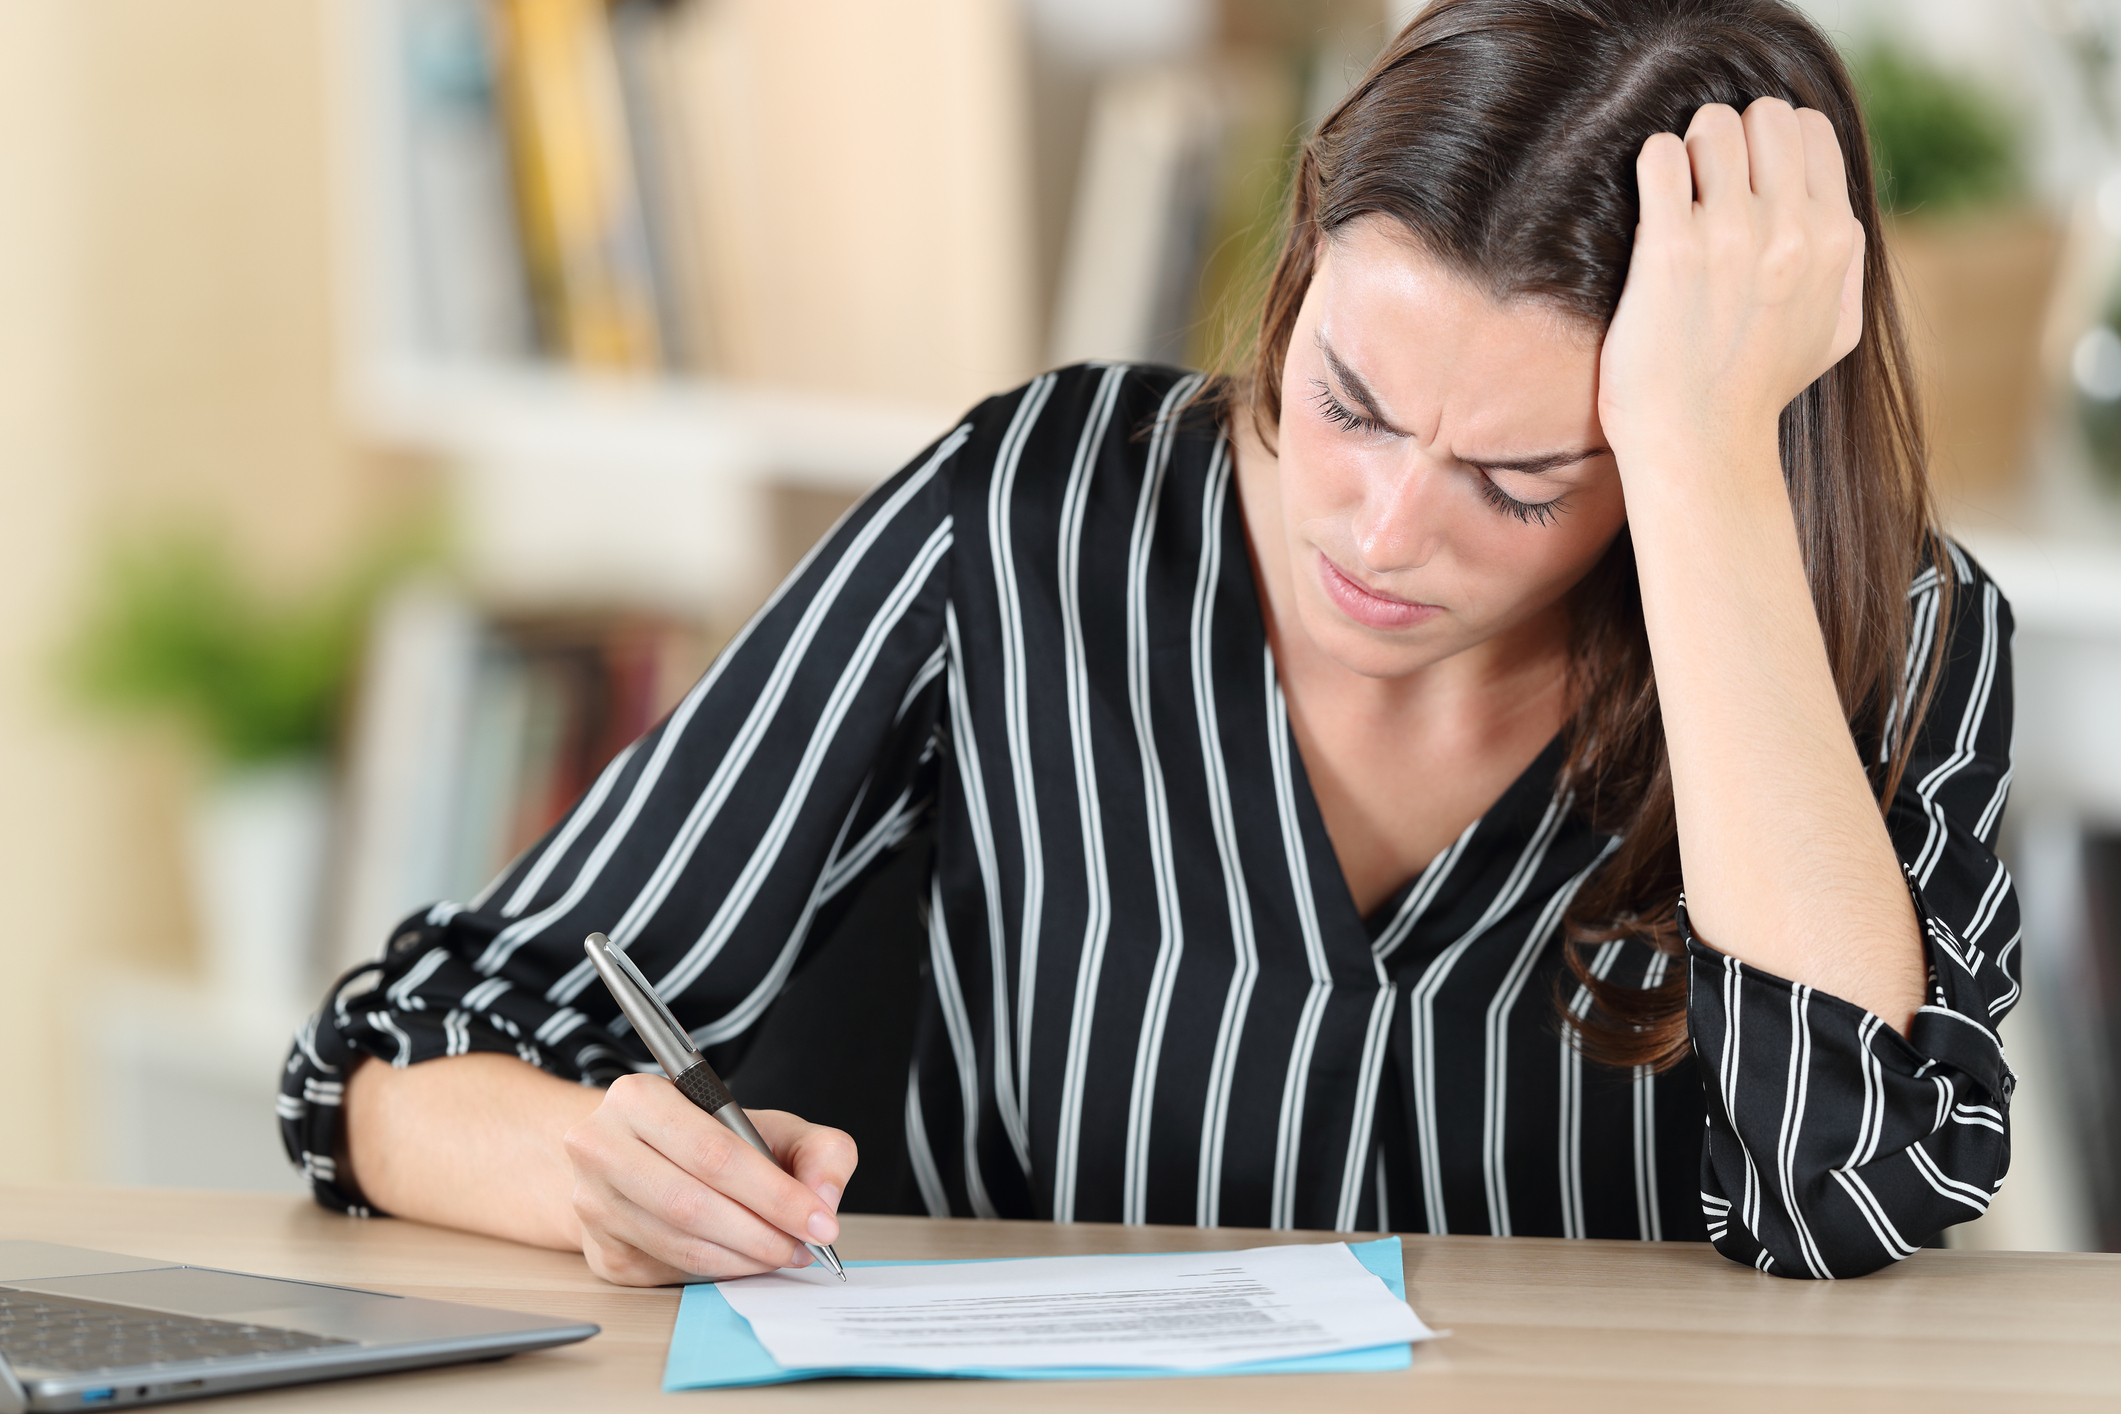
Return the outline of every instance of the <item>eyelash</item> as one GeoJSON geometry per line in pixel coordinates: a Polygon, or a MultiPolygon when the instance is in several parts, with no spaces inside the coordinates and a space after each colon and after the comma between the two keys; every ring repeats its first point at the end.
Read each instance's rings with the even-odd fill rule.
{"type": "Polygon", "coordinates": [[[1352,432],[1377,433],[1386,430],[1378,422],[1351,409],[1337,399],[1322,381],[1313,380],[1315,395],[1313,401],[1323,417],[1352,432]]]}
{"type": "MultiPolygon", "coordinates": [[[[1507,494],[1483,471],[1479,485],[1480,493],[1495,509],[1525,524],[1551,525],[1566,508],[1564,497],[1545,502],[1524,502],[1507,494]]],[[[1313,380],[1314,404],[1325,419],[1351,432],[1375,433],[1386,430],[1373,419],[1356,412],[1337,399],[1322,381],[1313,380]]]]}
{"type": "Polygon", "coordinates": [[[1545,526],[1553,524],[1560,514],[1567,509],[1564,498],[1559,497],[1546,502],[1524,502],[1508,495],[1484,472],[1481,477],[1479,489],[1483,497],[1498,510],[1524,523],[1545,526]]]}

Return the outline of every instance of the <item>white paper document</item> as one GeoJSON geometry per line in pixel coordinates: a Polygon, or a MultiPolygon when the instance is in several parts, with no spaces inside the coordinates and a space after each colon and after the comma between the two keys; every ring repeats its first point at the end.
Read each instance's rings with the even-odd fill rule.
{"type": "Polygon", "coordinates": [[[1241,1362],[1324,1354],[1432,1338],[1433,1332],[1342,1244],[1271,1246],[1239,1252],[1047,1258],[937,1265],[850,1267],[844,1285],[816,1266],[722,1282],[718,1289],[777,1362],[789,1368],[870,1367],[940,1372],[968,1369],[1094,1366],[1194,1369],[1241,1362]]]}

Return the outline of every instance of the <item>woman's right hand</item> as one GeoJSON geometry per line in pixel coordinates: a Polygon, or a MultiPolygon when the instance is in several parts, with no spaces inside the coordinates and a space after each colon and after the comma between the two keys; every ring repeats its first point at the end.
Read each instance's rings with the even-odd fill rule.
{"type": "Polygon", "coordinates": [[[780,1111],[747,1111],[781,1163],[778,1168],[659,1076],[636,1074],[615,1080],[594,1112],[567,1130],[563,1144],[574,1171],[573,1209],[581,1227],[581,1251],[596,1274],[613,1283],[644,1286],[739,1276],[812,1262],[804,1242],[831,1243],[838,1237],[837,1208],[858,1158],[851,1136],[780,1111]]]}

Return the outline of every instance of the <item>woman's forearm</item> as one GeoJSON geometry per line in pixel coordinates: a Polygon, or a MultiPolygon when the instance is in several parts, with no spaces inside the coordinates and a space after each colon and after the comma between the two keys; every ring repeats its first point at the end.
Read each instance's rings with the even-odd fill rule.
{"type": "Polygon", "coordinates": [[[597,1109],[603,1093],[558,1079],[510,1055],[475,1053],[399,1068],[370,1060],[355,1068],[344,1093],[345,1164],[367,1199],[393,1215],[559,1249],[580,1250],[582,1230],[572,1204],[574,1173],[562,1140],[569,1129],[597,1109]]]}
{"type": "Polygon", "coordinates": [[[1924,996],[1925,963],[1917,923],[1897,859],[1835,691],[1770,428],[1746,441],[1720,447],[1670,448],[1670,465],[1624,467],[1634,545],[1670,760],[1684,878],[1691,921],[1700,939],[1744,961],[1864,1006],[1904,1034],[1924,996]]]}

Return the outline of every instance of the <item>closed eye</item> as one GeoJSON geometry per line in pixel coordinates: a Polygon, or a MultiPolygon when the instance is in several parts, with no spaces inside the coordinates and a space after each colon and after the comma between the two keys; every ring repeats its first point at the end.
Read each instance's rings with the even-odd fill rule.
{"type": "Polygon", "coordinates": [[[1336,396],[1322,380],[1312,379],[1313,404],[1324,418],[1352,432],[1367,434],[1385,433],[1391,431],[1380,422],[1349,407],[1336,396]]]}
{"type": "Polygon", "coordinates": [[[1529,524],[1550,525],[1568,509],[1565,496],[1559,496],[1544,502],[1526,502],[1509,495],[1485,471],[1478,471],[1480,493],[1495,509],[1523,523],[1529,524]]]}

